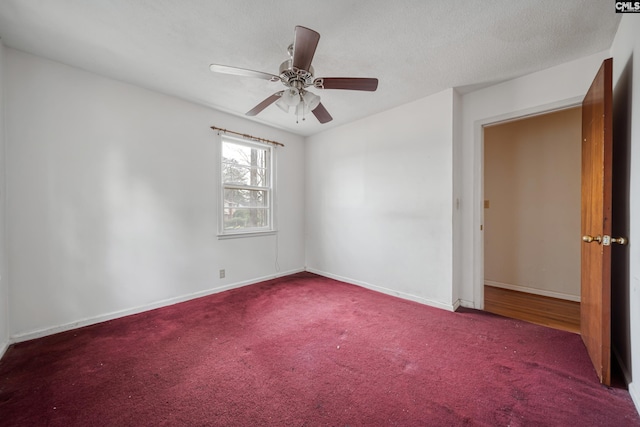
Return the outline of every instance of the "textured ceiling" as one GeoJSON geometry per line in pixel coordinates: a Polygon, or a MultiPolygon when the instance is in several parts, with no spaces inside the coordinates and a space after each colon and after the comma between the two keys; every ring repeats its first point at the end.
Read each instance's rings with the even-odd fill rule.
{"type": "Polygon", "coordinates": [[[298,124],[293,114],[286,115],[273,104],[252,120],[306,136],[454,87],[467,90],[516,77],[608,49],[619,23],[612,1],[602,0],[399,0],[394,2],[386,0],[89,0],[0,0],[0,36],[5,45],[91,71],[99,74],[186,99],[237,115],[242,115],[268,96],[283,88],[281,83],[243,77],[210,73],[208,65],[215,63],[278,74],[278,67],[287,57],[286,49],[293,40],[294,27],[301,24],[322,34],[313,62],[316,77],[378,77],[379,85],[377,92],[314,90],[335,120],[321,126],[312,115],[298,124]]]}

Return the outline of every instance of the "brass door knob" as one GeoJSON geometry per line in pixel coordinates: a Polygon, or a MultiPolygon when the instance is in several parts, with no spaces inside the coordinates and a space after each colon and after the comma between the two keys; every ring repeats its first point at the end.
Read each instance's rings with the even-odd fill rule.
{"type": "Polygon", "coordinates": [[[600,235],[594,237],[589,235],[584,235],[582,238],[583,241],[587,243],[595,242],[594,241],[601,244],[602,238],[600,235]]]}
{"type": "Polygon", "coordinates": [[[590,235],[584,235],[582,238],[583,241],[587,243],[596,242],[605,246],[609,246],[614,243],[621,245],[626,245],[629,240],[623,237],[614,238],[607,235],[602,236],[598,235],[594,237],[590,235]]]}
{"type": "Polygon", "coordinates": [[[629,242],[628,241],[626,238],[622,237],[617,237],[619,238],[611,238],[611,243],[616,243],[620,245],[625,245],[629,242]]]}

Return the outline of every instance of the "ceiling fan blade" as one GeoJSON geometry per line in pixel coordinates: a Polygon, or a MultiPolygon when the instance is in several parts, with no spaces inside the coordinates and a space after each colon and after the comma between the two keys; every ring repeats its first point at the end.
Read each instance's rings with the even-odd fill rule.
{"type": "Polygon", "coordinates": [[[283,92],[284,91],[280,91],[270,96],[254,107],[254,108],[245,114],[248,116],[255,116],[262,111],[267,107],[276,101],[282,96],[283,92]]]}
{"type": "Polygon", "coordinates": [[[295,68],[307,71],[310,71],[311,64],[320,36],[317,32],[302,26],[296,26],[295,28],[293,48],[293,59],[292,64],[295,68]]]}
{"type": "Polygon", "coordinates": [[[376,91],[378,84],[378,78],[358,78],[328,77],[326,78],[318,78],[314,80],[313,86],[320,89],[338,89],[349,90],[372,91],[376,91]]]}
{"type": "Polygon", "coordinates": [[[222,65],[216,64],[211,64],[210,69],[212,72],[228,74],[241,76],[248,77],[258,78],[273,81],[278,81],[280,80],[279,76],[263,72],[240,68],[222,65]]]}
{"type": "Polygon", "coordinates": [[[331,116],[322,104],[321,102],[312,112],[317,119],[322,124],[326,123],[332,120],[331,116]]]}

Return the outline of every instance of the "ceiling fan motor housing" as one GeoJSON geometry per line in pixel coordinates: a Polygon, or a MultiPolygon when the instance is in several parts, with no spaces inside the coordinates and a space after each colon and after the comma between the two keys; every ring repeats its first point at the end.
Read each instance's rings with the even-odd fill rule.
{"type": "Polygon", "coordinates": [[[303,70],[293,67],[293,59],[289,59],[280,64],[279,75],[281,80],[284,85],[288,87],[294,87],[297,89],[303,89],[312,85],[314,80],[313,76],[314,72],[313,66],[309,66],[310,70],[303,70]]]}

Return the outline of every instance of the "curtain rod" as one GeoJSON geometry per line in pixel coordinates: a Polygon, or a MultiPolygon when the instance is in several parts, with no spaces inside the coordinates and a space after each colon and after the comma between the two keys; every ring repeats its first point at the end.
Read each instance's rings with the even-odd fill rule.
{"type": "Polygon", "coordinates": [[[211,126],[211,129],[215,131],[216,130],[237,135],[262,142],[270,143],[275,145],[284,147],[284,144],[274,141],[257,137],[250,135],[237,132],[213,126],[211,126]]]}

